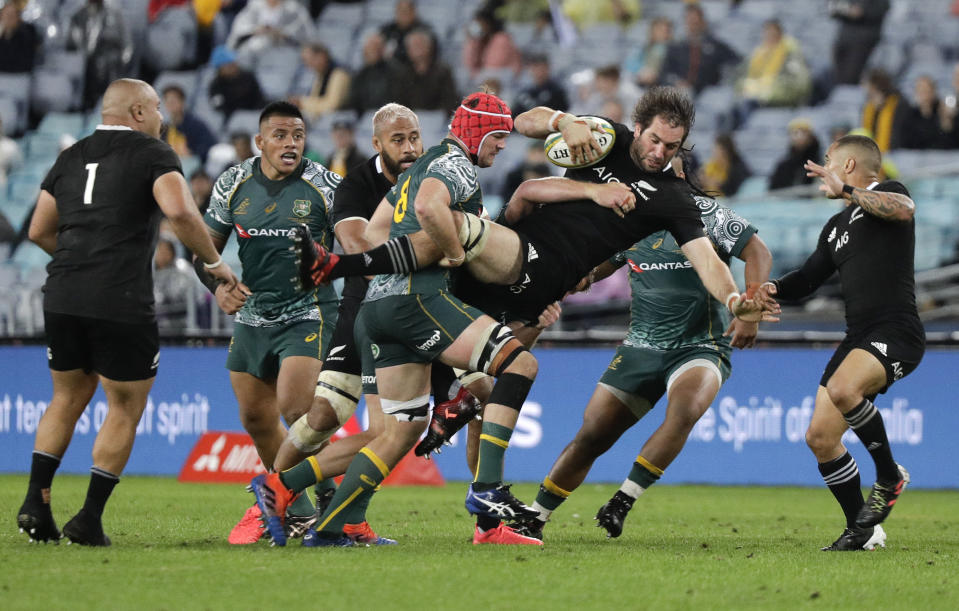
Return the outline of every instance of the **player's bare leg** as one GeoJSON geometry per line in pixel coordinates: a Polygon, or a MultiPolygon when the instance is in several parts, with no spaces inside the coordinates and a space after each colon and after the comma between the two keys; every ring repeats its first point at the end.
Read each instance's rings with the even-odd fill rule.
{"type": "Polygon", "coordinates": [[[535,501],[532,506],[538,515],[522,523],[519,529],[523,534],[541,539],[544,525],[551,515],[584,480],[595,460],[612,446],[622,434],[637,422],[637,417],[622,401],[603,385],[597,385],[583,415],[583,423],[572,441],[564,448],[541,485],[535,501]]]}
{"type": "Polygon", "coordinates": [[[51,371],[53,386],[53,396],[38,425],[33,454],[28,490],[17,517],[18,526],[34,541],[58,541],[61,536],[51,513],[51,486],[57,468],[72,438],[76,423],[95,393],[99,376],[79,370],[51,371]]]}
{"type": "Polygon", "coordinates": [[[286,430],[280,422],[280,413],[277,406],[275,381],[264,381],[248,373],[230,371],[231,386],[237,399],[241,424],[251,437],[261,461],[266,469],[272,468],[276,453],[286,436],[286,430]]]}
{"type": "Polygon", "coordinates": [[[100,382],[106,395],[108,407],[107,415],[96,437],[92,451],[93,463],[90,480],[84,505],[74,517],[64,525],[64,535],[74,543],[97,546],[110,546],[110,539],[103,533],[102,516],[106,504],[129,458],[135,439],[137,426],[144,410],[154,378],[135,381],[116,381],[100,376],[100,382]]]}
{"type": "Polygon", "coordinates": [[[692,429],[713,402],[720,388],[720,381],[717,377],[714,370],[703,367],[692,367],[679,376],[670,387],[664,421],[648,439],[638,455],[661,470],[665,470],[682,450],[692,429]]]}
{"type": "Polygon", "coordinates": [[[868,397],[878,392],[886,383],[886,370],[875,356],[865,350],[857,348],[849,352],[827,383],[826,388],[828,396],[869,452],[875,464],[877,479],[868,498],[860,511],[856,521],[857,526],[864,529],[877,525],[887,517],[909,480],[909,473],[894,461],[881,414],[868,397]]]}

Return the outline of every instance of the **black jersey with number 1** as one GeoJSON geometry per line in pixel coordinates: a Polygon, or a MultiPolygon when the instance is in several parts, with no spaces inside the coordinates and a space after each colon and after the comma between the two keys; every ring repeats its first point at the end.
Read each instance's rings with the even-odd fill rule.
{"type": "Polygon", "coordinates": [[[46,311],[130,323],[147,322],[155,320],[152,267],[161,212],[153,195],[154,181],[170,171],[182,172],[179,159],[169,145],[145,134],[121,126],[99,126],[93,134],[79,141],[60,155],[40,187],[55,198],[58,215],[57,242],[44,288],[44,307],[46,311]]]}

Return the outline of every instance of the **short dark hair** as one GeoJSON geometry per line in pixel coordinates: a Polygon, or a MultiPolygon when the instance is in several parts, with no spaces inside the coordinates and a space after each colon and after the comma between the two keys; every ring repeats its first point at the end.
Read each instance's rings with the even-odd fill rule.
{"type": "Polygon", "coordinates": [[[280,100],[271,102],[264,108],[260,115],[258,123],[260,125],[273,116],[298,118],[304,120],[300,109],[295,105],[289,102],[280,100]]]}
{"type": "Polygon", "coordinates": [[[163,88],[162,92],[162,96],[164,96],[168,93],[172,92],[177,94],[182,100],[186,100],[186,95],[184,89],[180,85],[176,84],[169,84],[163,88]]]}
{"type": "Polygon", "coordinates": [[[853,158],[858,162],[864,164],[870,171],[877,172],[881,169],[882,161],[882,154],[876,142],[871,138],[861,135],[846,135],[836,140],[834,146],[836,151],[848,147],[854,150],[853,158]]]}
{"type": "Polygon", "coordinates": [[[672,126],[682,126],[685,130],[684,141],[695,123],[695,108],[690,98],[683,91],[674,87],[662,86],[660,87],[653,87],[646,91],[638,102],[632,114],[633,122],[642,125],[644,129],[650,126],[655,118],[659,116],[672,126]]]}
{"type": "Polygon", "coordinates": [[[892,76],[882,68],[873,68],[866,74],[865,81],[874,87],[885,96],[891,95],[897,92],[892,76]]]}

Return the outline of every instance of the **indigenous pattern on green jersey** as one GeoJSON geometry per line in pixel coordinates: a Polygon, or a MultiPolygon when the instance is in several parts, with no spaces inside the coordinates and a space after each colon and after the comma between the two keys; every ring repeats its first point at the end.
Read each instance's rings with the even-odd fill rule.
{"type": "MultiPolygon", "coordinates": [[[[710,347],[717,350],[729,349],[729,338],[722,336],[731,319],[726,307],[711,297],[673,237],[666,231],[660,230],[610,259],[616,265],[627,264],[632,295],[630,327],[624,345],[665,350],[691,346],[710,347]]],[[[721,259],[728,264],[731,257],[738,256],[757,229],[730,209],[707,197],[695,196],[706,230],[721,259]]]]}
{"type": "Polygon", "coordinates": [[[337,296],[331,285],[307,291],[297,290],[291,279],[296,277],[297,267],[289,236],[295,224],[306,224],[317,241],[330,250],[333,242],[332,213],[335,189],[341,178],[318,163],[305,159],[291,175],[274,182],[263,175],[258,156],[226,170],[216,182],[204,220],[211,230],[226,240],[235,229],[242,269],[242,280],[253,292],[236,316],[236,323],[259,327],[276,325],[299,320],[320,320],[320,313],[316,303],[336,302],[337,296]]]}
{"type": "MultiPolygon", "coordinates": [[[[479,215],[482,208],[482,195],[475,168],[469,157],[453,140],[446,139],[438,145],[432,147],[401,175],[386,197],[394,207],[393,219],[390,231],[390,238],[414,233],[422,229],[413,205],[420,186],[428,178],[438,179],[446,186],[450,196],[450,209],[479,215]]],[[[428,294],[450,289],[450,270],[434,266],[408,274],[375,275],[369,286],[366,299],[371,302],[390,295],[428,294]]]]}

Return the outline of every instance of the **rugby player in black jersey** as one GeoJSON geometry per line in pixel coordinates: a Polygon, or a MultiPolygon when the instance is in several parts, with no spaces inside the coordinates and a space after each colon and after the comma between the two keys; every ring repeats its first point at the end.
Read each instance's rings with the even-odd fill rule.
{"type": "Polygon", "coordinates": [[[759,301],[771,295],[781,299],[797,299],[811,294],[838,270],[846,312],[847,334],[826,367],[817,392],[814,411],[805,439],[817,459],[821,474],[846,516],[846,530],[823,551],[853,551],[884,544],[885,534],[879,524],[886,518],[909,479],[908,472],[894,461],[881,415],[874,405],[875,396],[915,369],[924,354],[925,334],[917,312],[914,283],[915,205],[904,185],[894,181],[879,182],[881,154],[874,141],[864,136],[844,136],[828,148],[824,167],[807,160],[807,175],[821,179],[820,189],[828,198],[845,200],[845,208],[826,223],[814,252],[800,268],[762,286],[756,293],[759,301]],[[877,477],[868,499],[863,503],[858,466],[841,441],[842,434],[851,426],[875,462],[877,477]]]}
{"type": "Polygon", "coordinates": [[[158,139],[162,120],[157,93],[143,80],[123,79],[112,82],[104,94],[101,126],[61,154],[44,180],[29,230],[29,238],[52,256],[44,291],[44,312],[48,360],[54,387],[53,397],[38,426],[27,494],[17,516],[18,525],[35,541],[57,541],[61,536],[51,513],[50,490],[56,469],[70,442],[76,424],[100,383],[107,397],[108,411],[93,447],[90,482],[83,508],[64,526],[63,533],[74,543],[104,547],[111,543],[102,526],[103,509],[131,453],[138,424],[159,366],[159,345],[154,303],[152,268],[161,212],[169,219],[178,238],[195,253],[208,272],[229,291],[248,291],[221,259],[205,229],[173,149],[158,139]]]}
{"type": "MultiPolygon", "coordinates": [[[[662,87],[648,90],[633,112],[634,129],[616,123],[616,145],[605,159],[591,167],[569,172],[571,178],[546,178],[523,182],[499,218],[506,226],[458,213],[454,215],[466,255],[458,260],[447,259],[424,231],[392,240],[376,249],[358,255],[337,257],[314,245],[312,269],[300,280],[311,285],[342,276],[401,271],[393,253],[402,252],[405,265],[421,267],[435,263],[452,267],[467,264],[468,272],[484,286],[475,292],[476,306],[514,323],[514,329],[536,318],[545,307],[575,287],[596,265],[655,231],[666,229],[672,233],[711,294],[728,306],[734,315],[755,320],[774,315],[776,306],[770,299],[761,304],[738,293],[733,278],[705,236],[700,215],[688,184],[671,173],[662,172],[682,145],[694,121],[695,110],[689,98],[675,88],[662,87]]],[[[577,142],[593,140],[589,121],[541,106],[516,117],[516,130],[530,137],[542,138],[559,128],[570,147],[574,158],[591,159],[599,152],[577,142]]],[[[389,205],[381,205],[372,219],[369,230],[383,232],[393,214],[389,205]]]]}

